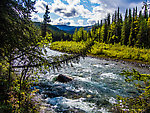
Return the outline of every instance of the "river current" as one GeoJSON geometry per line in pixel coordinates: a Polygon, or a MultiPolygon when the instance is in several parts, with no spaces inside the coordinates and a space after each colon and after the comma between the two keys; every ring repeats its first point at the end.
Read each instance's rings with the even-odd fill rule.
{"type": "MultiPolygon", "coordinates": [[[[123,76],[119,75],[123,70],[130,70],[133,68],[137,69],[139,72],[144,73],[149,73],[149,70],[131,66],[127,64],[123,64],[119,62],[103,60],[95,58],[87,57],[83,59],[82,57],[79,63],[73,63],[73,67],[71,66],[64,66],[61,70],[53,72],[54,71],[48,72],[45,74],[41,75],[39,82],[40,86],[39,87],[40,91],[39,96],[41,96],[42,100],[42,102],[41,113],[95,113],[106,113],[111,112],[110,109],[112,106],[112,104],[116,103],[116,99],[117,95],[119,95],[125,97],[138,95],[138,93],[133,84],[125,82],[125,78],[123,76]],[[53,80],[60,74],[63,74],[69,76],[73,78],[73,81],[66,83],[61,83],[53,80]]],[[[48,55],[59,55],[64,53],[57,52],[52,50],[48,50],[48,55]]]]}

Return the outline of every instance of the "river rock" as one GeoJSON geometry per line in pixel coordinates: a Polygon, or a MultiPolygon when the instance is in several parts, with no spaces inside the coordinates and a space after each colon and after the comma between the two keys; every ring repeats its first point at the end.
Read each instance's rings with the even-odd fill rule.
{"type": "Polygon", "coordinates": [[[50,88],[46,91],[43,92],[44,95],[48,95],[46,96],[52,98],[56,97],[63,96],[66,91],[66,88],[60,85],[54,85],[54,86],[50,88]]]}
{"type": "Polygon", "coordinates": [[[66,83],[72,81],[74,79],[70,77],[69,76],[60,74],[56,79],[56,81],[63,82],[61,83],[66,83]]]}

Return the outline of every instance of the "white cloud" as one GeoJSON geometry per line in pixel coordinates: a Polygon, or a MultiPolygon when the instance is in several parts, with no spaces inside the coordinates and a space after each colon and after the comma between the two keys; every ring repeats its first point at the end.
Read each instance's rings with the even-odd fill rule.
{"type": "Polygon", "coordinates": [[[43,0],[39,0],[38,1],[37,0],[35,5],[36,11],[38,11],[38,13],[44,13],[45,12],[45,8],[47,4],[48,3],[43,0]]]}
{"type": "Polygon", "coordinates": [[[87,21],[88,25],[92,25],[96,23],[101,20],[105,19],[106,18],[108,13],[113,14],[114,13],[116,9],[114,8],[107,8],[107,5],[101,5],[99,6],[93,7],[93,9],[91,13],[88,13],[84,15],[84,19],[85,18],[89,19],[87,21]]]}
{"type": "Polygon", "coordinates": [[[135,8],[137,6],[139,10],[142,8],[143,3],[141,2],[137,3],[131,3],[129,4],[129,8],[135,8]]]}
{"type": "Polygon", "coordinates": [[[82,26],[83,26],[84,20],[78,20],[78,24],[82,26]]]}
{"type": "Polygon", "coordinates": [[[71,17],[77,17],[78,15],[78,13],[74,6],[70,5],[67,5],[62,2],[59,0],[54,0],[54,3],[50,6],[51,8],[51,12],[52,12],[58,15],[59,16],[68,18],[71,17]]]}
{"type": "Polygon", "coordinates": [[[76,17],[83,16],[88,13],[89,13],[91,12],[87,9],[85,9],[83,5],[76,5],[81,2],[79,1],[81,0],[74,0],[76,1],[71,0],[67,0],[69,3],[69,5],[65,4],[59,0],[54,0],[54,3],[49,7],[51,8],[51,12],[52,12],[58,15],[59,16],[60,16],[64,18],[71,18],[76,17]],[[70,5],[71,4],[73,5],[70,5]]]}
{"type": "Polygon", "coordinates": [[[53,18],[51,24],[56,25],[64,25],[75,26],[76,25],[74,21],[75,20],[61,18],[60,18],[53,20],[53,18]]]}
{"type": "Polygon", "coordinates": [[[65,0],[67,1],[69,5],[76,5],[80,3],[80,0],[65,0]]]}
{"type": "Polygon", "coordinates": [[[90,0],[91,3],[94,3],[101,4],[101,0],[90,0]]]}
{"type": "MultiPolygon", "coordinates": [[[[60,18],[53,20],[52,24],[59,24],[76,25],[83,25],[84,22],[85,24],[84,20],[88,20],[87,21],[88,26],[93,24],[99,20],[101,20],[107,17],[108,12],[109,13],[112,15],[118,7],[120,7],[120,11],[121,13],[125,13],[125,9],[128,8],[138,7],[138,10],[141,10],[142,4],[140,1],[140,0],[135,1],[137,2],[132,2],[128,0],[88,0],[92,3],[87,5],[86,6],[85,2],[88,3],[88,1],[87,0],[83,2],[83,0],[53,0],[53,2],[48,2],[49,6],[50,10],[50,11],[52,14],[54,13],[60,17],[60,18]],[[76,24],[74,21],[74,17],[76,17],[79,19],[76,24]],[[64,2],[65,1],[69,4],[65,4],[64,2]],[[93,4],[97,4],[96,6],[93,4]]],[[[36,4],[35,5],[36,9],[38,12],[39,13],[45,13],[45,7],[47,4],[44,0],[37,0],[36,4]]],[[[42,18],[39,17],[38,14],[33,14],[33,15],[32,19],[42,21],[42,18]]],[[[51,19],[52,21],[52,18],[51,19]]]]}
{"type": "Polygon", "coordinates": [[[93,10],[91,14],[85,16],[88,18],[87,23],[89,24],[93,24],[95,20],[97,22],[99,20],[101,20],[107,17],[107,14],[110,13],[111,15],[115,13],[115,9],[116,11],[119,6],[120,8],[120,13],[124,14],[125,13],[125,9],[128,8],[135,8],[137,6],[139,11],[140,9],[141,11],[141,2],[137,2],[131,3],[133,2],[129,2],[126,0],[90,0],[92,4],[93,3],[99,4],[99,6],[97,6],[93,7],[93,10]]]}
{"type": "Polygon", "coordinates": [[[76,6],[76,9],[80,15],[81,16],[85,18],[87,18],[89,14],[90,16],[91,14],[91,12],[87,9],[85,9],[83,5],[80,5],[76,6]]]}
{"type": "Polygon", "coordinates": [[[88,25],[94,25],[97,21],[94,19],[88,19],[87,21],[88,25]]]}
{"type": "Polygon", "coordinates": [[[38,22],[42,22],[43,21],[43,17],[42,19],[38,14],[34,13],[32,13],[31,16],[31,20],[38,22]]]}

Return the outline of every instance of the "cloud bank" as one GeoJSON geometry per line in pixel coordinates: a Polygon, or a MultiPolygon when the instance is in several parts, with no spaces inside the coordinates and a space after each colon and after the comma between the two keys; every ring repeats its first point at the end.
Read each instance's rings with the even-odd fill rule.
{"type": "Polygon", "coordinates": [[[34,13],[32,19],[41,21],[42,20],[42,16],[41,16],[45,11],[45,7],[48,3],[51,14],[52,20],[51,24],[63,24],[70,25],[91,25],[95,24],[98,20],[104,19],[107,15],[108,13],[113,14],[118,7],[120,7],[120,12],[123,13],[124,13],[126,8],[132,8],[138,6],[139,11],[140,10],[142,6],[142,0],[103,0],[53,0],[49,2],[49,0],[37,0],[36,4],[35,5],[37,11],[38,11],[38,14],[35,14],[34,13]],[[41,14],[41,15],[38,15],[39,14],[41,14]],[[56,17],[57,15],[57,19],[56,17]],[[53,18],[54,17],[56,18],[53,18]]]}

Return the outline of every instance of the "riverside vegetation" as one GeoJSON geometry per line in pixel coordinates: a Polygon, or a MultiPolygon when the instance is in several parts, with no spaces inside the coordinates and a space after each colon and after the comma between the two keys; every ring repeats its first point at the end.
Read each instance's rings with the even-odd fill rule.
{"type": "MultiPolygon", "coordinates": [[[[97,24],[93,27],[91,31],[87,32],[82,27],[78,32],[77,29],[73,35],[68,35],[64,34],[63,38],[69,37],[69,41],[70,39],[76,42],[54,42],[50,47],[64,52],[75,53],[75,55],[64,55],[57,57],[49,56],[43,57],[47,52],[44,47],[49,45],[50,41],[55,41],[54,34],[49,31],[46,24],[50,21],[49,13],[49,9],[46,5],[46,10],[44,16],[44,20],[40,29],[34,26],[33,22],[31,20],[31,13],[36,12],[34,7],[35,1],[29,0],[1,0],[0,5],[0,39],[1,37],[0,44],[0,111],[4,113],[12,112],[13,113],[32,113],[39,112],[40,106],[39,101],[36,101],[34,94],[39,90],[31,90],[31,87],[38,82],[38,75],[42,73],[45,70],[49,70],[48,71],[56,69],[62,65],[60,64],[67,64],[73,60],[71,59],[78,59],[82,54],[83,56],[88,52],[94,55],[101,55],[109,57],[116,57],[119,59],[129,59],[140,60],[146,62],[150,62],[149,52],[150,34],[150,19],[147,8],[147,4],[144,5],[144,16],[141,10],[138,16],[137,12],[137,8],[133,10],[133,14],[131,14],[131,9],[126,10],[125,19],[123,22],[119,9],[113,14],[112,23],[110,23],[110,15],[109,13],[107,19],[103,22],[97,24]],[[134,51],[132,55],[130,51],[134,51]]],[[[119,97],[120,103],[114,107],[114,111],[123,111],[125,110],[131,112],[147,112],[150,107],[150,80],[149,75],[145,75],[141,74],[136,71],[131,72],[125,72],[122,74],[126,75],[128,81],[139,81],[140,83],[135,86],[141,91],[140,95],[135,98],[125,98],[119,97]],[[128,76],[132,76],[129,80],[128,76]],[[141,80],[143,84],[141,86],[141,80]]],[[[59,39],[63,40],[62,38],[59,39]]]]}
{"type": "MultiPolygon", "coordinates": [[[[72,41],[67,41],[53,42],[50,47],[51,49],[69,53],[73,54],[74,53],[79,53],[80,49],[85,48],[87,43],[91,40],[95,41],[94,42],[91,48],[88,52],[89,55],[92,55],[102,57],[108,57],[112,58],[128,60],[133,61],[140,61],[144,63],[150,64],[150,13],[148,16],[148,8],[147,10],[148,4],[144,2],[144,13],[143,15],[141,10],[138,15],[137,12],[137,7],[133,9],[133,12],[130,8],[128,13],[128,9],[126,10],[125,17],[124,21],[123,22],[122,15],[119,9],[112,15],[112,23],[110,23],[110,15],[109,13],[107,17],[103,22],[99,23],[99,22],[93,26],[91,30],[87,32],[82,28],[79,29],[79,31],[76,30],[73,35],[72,41]]],[[[138,96],[134,97],[122,97],[118,96],[118,105],[117,103],[113,110],[115,112],[136,112],[147,113],[150,109],[150,75],[148,74],[141,74],[135,70],[131,71],[133,72],[125,71],[121,74],[126,77],[126,82],[134,82],[136,87],[140,94],[138,96]]]]}
{"type": "MultiPolygon", "coordinates": [[[[88,54],[91,55],[100,57],[104,57],[105,59],[105,57],[121,59],[131,60],[134,61],[132,60],[142,61],[146,63],[149,63],[150,65],[150,49],[144,49],[135,47],[131,47],[123,45],[117,44],[110,44],[95,42],[95,43],[92,47],[88,54]]],[[[65,41],[59,41],[61,42],[57,41],[59,42],[53,42],[50,46],[51,49],[56,50],[63,52],[72,53],[79,53],[80,49],[86,48],[85,47],[86,43],[84,42],[65,41]]]]}
{"type": "MultiPolygon", "coordinates": [[[[150,75],[148,74],[141,74],[135,70],[134,71],[134,68],[132,72],[126,71],[120,74],[126,77],[126,82],[132,82],[136,85],[135,86],[140,94],[138,96],[134,97],[125,97],[118,96],[118,104],[115,104],[113,108],[112,107],[112,112],[135,112],[148,113],[150,109],[150,75]]],[[[143,49],[135,47],[132,48],[128,46],[117,44],[111,45],[113,44],[108,44],[96,42],[95,43],[87,54],[102,57],[108,57],[120,59],[130,59],[131,61],[136,60],[148,63],[149,65],[150,61],[150,50],[148,49],[143,49]]],[[[63,52],[71,53],[79,53],[80,49],[81,49],[85,48],[86,44],[85,42],[64,41],[59,41],[61,42],[53,42],[50,46],[51,49],[63,52]]]]}

